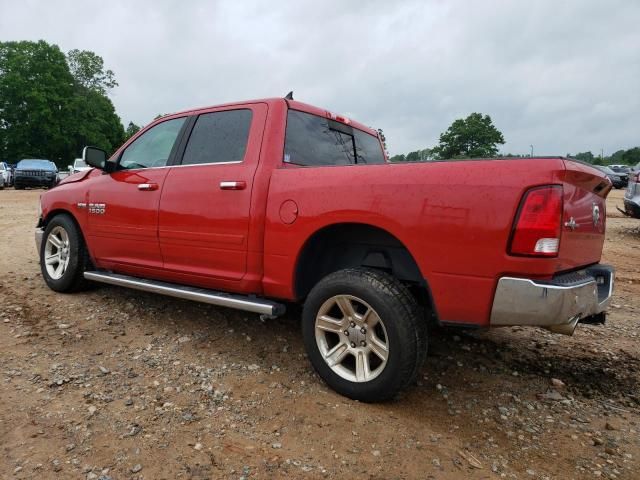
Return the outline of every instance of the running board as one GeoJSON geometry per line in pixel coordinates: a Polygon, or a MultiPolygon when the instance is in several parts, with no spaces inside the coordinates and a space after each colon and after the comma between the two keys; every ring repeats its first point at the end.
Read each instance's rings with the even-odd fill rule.
{"type": "Polygon", "coordinates": [[[285,313],[285,306],[279,303],[263,299],[214,291],[201,288],[181,285],[101,271],[86,271],[83,276],[88,280],[119,286],[190,300],[272,316],[278,316],[285,313]]]}

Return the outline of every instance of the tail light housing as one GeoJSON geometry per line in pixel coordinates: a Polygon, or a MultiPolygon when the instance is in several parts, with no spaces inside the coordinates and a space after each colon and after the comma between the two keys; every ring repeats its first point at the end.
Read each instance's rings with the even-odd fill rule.
{"type": "Polygon", "coordinates": [[[559,185],[548,185],[529,189],[524,195],[521,201],[516,216],[509,244],[509,254],[514,255],[540,257],[554,257],[558,255],[560,243],[562,214],[563,214],[563,188],[559,185]]]}

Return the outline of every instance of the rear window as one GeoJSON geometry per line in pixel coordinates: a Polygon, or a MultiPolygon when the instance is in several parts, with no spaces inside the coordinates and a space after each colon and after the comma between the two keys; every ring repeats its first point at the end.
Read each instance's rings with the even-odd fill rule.
{"type": "Polygon", "coordinates": [[[354,164],[380,164],[385,163],[383,152],[378,138],[374,136],[344,124],[322,117],[294,110],[289,110],[287,122],[285,145],[284,162],[304,166],[349,165],[354,164]]]}
{"type": "Polygon", "coordinates": [[[251,124],[252,112],[248,109],[240,109],[202,114],[198,118],[194,126],[184,153],[182,164],[201,164],[235,162],[241,162],[244,158],[251,124]]]}

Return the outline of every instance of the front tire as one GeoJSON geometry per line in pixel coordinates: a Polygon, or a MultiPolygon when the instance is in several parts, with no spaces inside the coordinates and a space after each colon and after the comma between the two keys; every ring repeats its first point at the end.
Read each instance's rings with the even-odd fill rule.
{"type": "Polygon", "coordinates": [[[371,269],[356,268],[342,270],[331,274],[320,281],[310,292],[304,305],[302,329],[305,346],[312,365],[329,386],[344,396],[366,402],[376,402],[390,399],[413,382],[425,359],[427,338],[426,321],[421,308],[405,286],[389,274],[371,269]]]}
{"type": "Polygon", "coordinates": [[[88,284],[83,275],[89,266],[90,262],[84,240],[79,228],[70,216],[61,213],[50,220],[45,230],[40,251],[40,262],[42,275],[47,285],[53,290],[59,292],[72,292],[84,289],[88,284]]]}

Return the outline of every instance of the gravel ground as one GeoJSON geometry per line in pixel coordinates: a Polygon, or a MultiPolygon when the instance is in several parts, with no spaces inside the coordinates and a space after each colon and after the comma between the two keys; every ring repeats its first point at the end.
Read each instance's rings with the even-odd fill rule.
{"type": "Polygon", "coordinates": [[[484,331],[439,330],[431,332],[430,354],[417,384],[392,403],[369,405],[348,400],[330,391],[312,371],[304,353],[298,325],[299,311],[263,323],[255,315],[106,286],[71,296],[48,291],[41,278],[32,239],[39,191],[3,190],[0,199],[0,478],[129,479],[285,478],[454,479],[514,478],[533,479],[605,478],[640,479],[640,324],[640,221],[622,217],[613,206],[621,203],[622,191],[611,193],[604,261],[617,267],[617,287],[612,310],[606,326],[580,326],[572,338],[534,329],[513,328],[484,331]]]}

